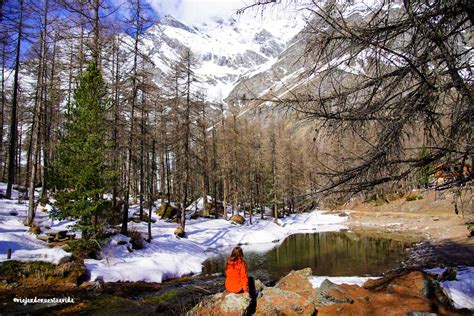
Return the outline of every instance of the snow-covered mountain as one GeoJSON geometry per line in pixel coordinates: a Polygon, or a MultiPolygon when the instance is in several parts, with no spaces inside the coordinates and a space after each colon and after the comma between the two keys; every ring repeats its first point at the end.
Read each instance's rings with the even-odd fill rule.
{"type": "Polygon", "coordinates": [[[271,16],[263,17],[243,17],[224,19],[216,18],[200,25],[190,26],[183,23],[171,16],[167,16],[161,19],[160,23],[148,30],[143,39],[144,49],[150,56],[156,68],[157,75],[169,72],[171,66],[188,47],[197,59],[197,67],[195,71],[200,80],[199,86],[205,93],[208,101],[219,101],[226,98],[242,78],[250,76],[254,73],[268,68],[273,65],[295,36],[303,29],[305,22],[302,16],[294,14],[290,17],[275,17],[271,16]]]}

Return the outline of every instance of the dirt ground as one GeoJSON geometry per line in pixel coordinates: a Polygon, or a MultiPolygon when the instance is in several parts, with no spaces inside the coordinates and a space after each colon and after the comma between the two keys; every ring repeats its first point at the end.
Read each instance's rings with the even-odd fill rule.
{"type": "Polygon", "coordinates": [[[411,264],[427,266],[440,265],[474,265],[474,237],[469,237],[466,222],[474,220],[474,213],[472,209],[472,195],[470,199],[470,204],[464,206],[465,212],[454,213],[453,191],[442,191],[429,190],[409,193],[409,194],[423,197],[413,201],[408,201],[406,196],[393,201],[378,204],[365,202],[353,203],[344,207],[351,210],[348,224],[353,231],[363,230],[365,232],[371,231],[376,234],[390,235],[391,238],[400,238],[417,242],[411,257],[411,264]]]}

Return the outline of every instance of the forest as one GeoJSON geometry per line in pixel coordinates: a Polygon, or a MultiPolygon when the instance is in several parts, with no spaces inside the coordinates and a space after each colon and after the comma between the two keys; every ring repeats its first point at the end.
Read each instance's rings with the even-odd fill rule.
{"type": "MultiPolygon", "coordinates": [[[[37,203],[54,198],[59,217],[79,217],[83,230],[97,232],[98,223],[122,223],[122,233],[126,233],[130,204],[139,204],[141,220],[154,206],[166,209],[172,205],[180,212],[183,229],[186,207],[200,197],[204,198],[203,216],[227,216],[222,205],[249,213],[262,213],[267,206],[275,215],[310,209],[322,203],[339,204],[360,193],[366,198],[385,192],[399,192],[426,185],[435,165],[444,161],[467,162],[472,158],[472,46],[472,5],[469,1],[437,2],[430,6],[410,2],[383,4],[369,21],[357,28],[336,3],[328,2],[324,6],[314,2],[306,6],[312,13],[304,30],[306,70],[300,79],[311,79],[293,89],[209,102],[196,71],[199,61],[190,49],[183,49],[179,58],[166,73],[156,71],[153,60],[146,53],[145,33],[154,27],[159,31],[159,14],[144,0],[131,0],[116,7],[113,1],[14,0],[1,2],[1,51],[2,65],[0,158],[1,180],[8,183],[4,196],[10,199],[13,186],[25,188],[21,199],[29,199],[28,225],[33,225],[37,203]],[[362,57],[366,62],[363,74],[341,73],[341,64],[351,65],[362,57]],[[396,8],[405,7],[399,16],[389,14],[391,7],[396,8]],[[35,201],[33,191],[41,187],[40,198],[35,201]]],[[[298,2],[258,1],[241,9],[240,13],[251,10],[265,14],[265,7],[276,5],[278,10],[284,10],[298,2]]],[[[472,180],[472,172],[454,180],[464,183],[472,180]]]]}
{"type": "Polygon", "coordinates": [[[93,315],[472,315],[474,308],[473,124],[474,104],[474,1],[470,0],[304,0],[0,0],[1,105],[0,110],[0,314],[93,315]]]}

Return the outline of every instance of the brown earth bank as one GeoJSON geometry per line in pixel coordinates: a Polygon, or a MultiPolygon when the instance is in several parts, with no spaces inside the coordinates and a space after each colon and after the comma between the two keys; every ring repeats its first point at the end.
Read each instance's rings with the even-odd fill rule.
{"type": "Polygon", "coordinates": [[[221,275],[217,277],[197,276],[185,276],[185,277],[169,280],[162,283],[132,282],[115,282],[105,283],[100,281],[90,282],[84,282],[79,285],[75,282],[69,283],[56,283],[48,278],[44,278],[26,281],[21,285],[14,282],[8,284],[4,283],[0,284],[0,315],[126,315],[182,315],[209,294],[220,292],[224,290],[224,279],[221,275]],[[24,304],[13,301],[14,299],[35,298],[72,298],[75,302],[71,304],[24,304]]]}
{"type": "Polygon", "coordinates": [[[442,290],[436,277],[421,271],[406,271],[388,274],[382,278],[368,281],[362,286],[342,284],[338,285],[325,279],[319,288],[314,288],[308,278],[313,274],[310,268],[297,271],[293,271],[278,282],[274,287],[256,286],[254,292],[250,294],[238,294],[220,293],[207,297],[186,314],[190,316],[207,315],[288,315],[376,315],[384,316],[397,315],[471,315],[470,310],[461,310],[453,308],[452,303],[442,290]]]}
{"type": "Polygon", "coordinates": [[[456,213],[453,202],[455,192],[449,191],[424,190],[422,191],[414,191],[400,198],[391,201],[357,202],[349,203],[343,207],[351,211],[347,224],[353,232],[362,231],[367,234],[371,234],[396,239],[410,240],[418,242],[413,249],[408,260],[405,264],[409,266],[454,266],[461,265],[474,266],[474,238],[470,237],[467,224],[473,221],[472,196],[468,196],[469,201],[464,206],[465,211],[456,213]],[[415,195],[417,200],[411,200],[415,195]]]}

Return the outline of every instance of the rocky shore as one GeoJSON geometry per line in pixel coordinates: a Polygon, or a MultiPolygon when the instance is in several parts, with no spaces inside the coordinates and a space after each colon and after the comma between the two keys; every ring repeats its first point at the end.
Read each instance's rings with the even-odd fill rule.
{"type": "Polygon", "coordinates": [[[451,301],[441,287],[437,276],[421,271],[406,271],[389,274],[381,278],[367,281],[362,285],[338,285],[325,279],[318,288],[314,288],[309,280],[312,274],[312,270],[308,268],[297,271],[293,271],[281,279],[272,287],[266,287],[258,280],[254,281],[255,287],[251,294],[239,294],[219,293],[207,297],[186,314],[190,316],[205,315],[223,315],[227,316],[248,315],[368,315],[382,316],[393,315],[472,315],[468,309],[455,309],[451,301]]]}

